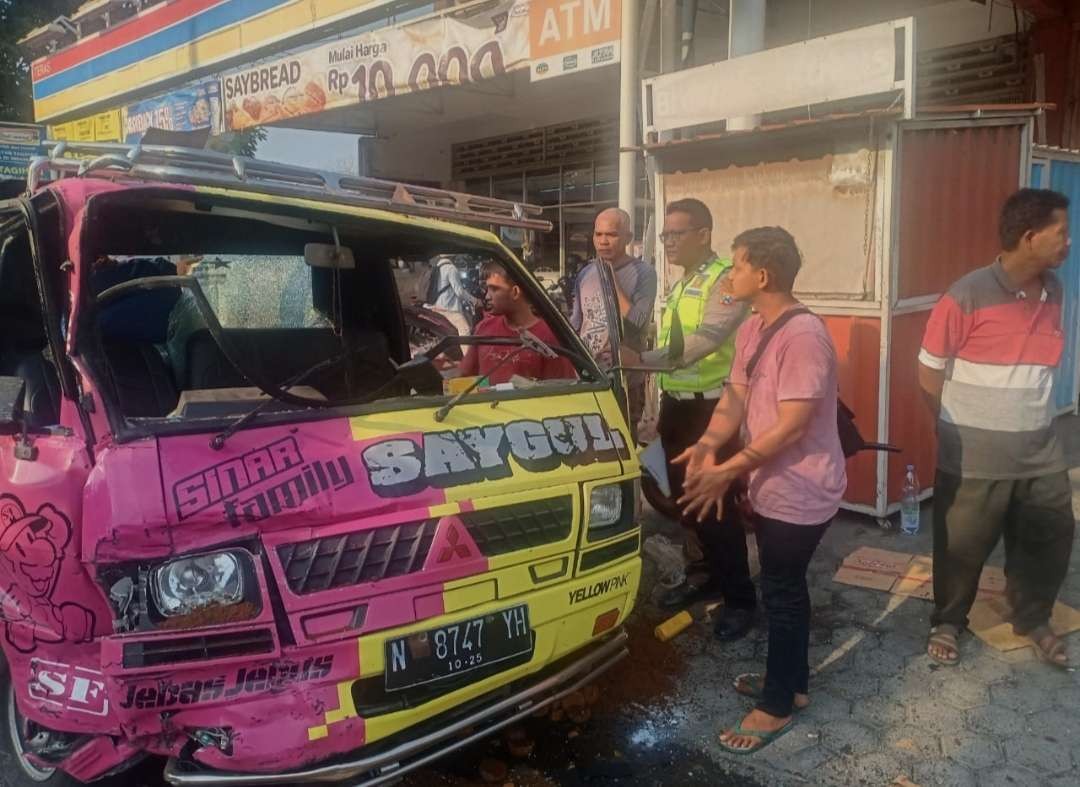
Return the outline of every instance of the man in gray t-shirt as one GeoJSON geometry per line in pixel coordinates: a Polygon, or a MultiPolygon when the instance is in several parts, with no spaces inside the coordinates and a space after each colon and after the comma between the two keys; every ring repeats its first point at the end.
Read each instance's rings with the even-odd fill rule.
{"type": "MultiPolygon", "coordinates": [[[[638,352],[644,350],[656,298],[657,278],[654,268],[641,259],[631,257],[625,251],[632,238],[629,214],[619,209],[611,208],[603,211],[595,218],[593,238],[598,257],[580,271],[575,281],[571,323],[590,350],[595,350],[589,338],[606,335],[608,327],[603,323],[604,305],[597,300],[602,297],[599,286],[587,286],[595,277],[591,269],[596,265],[605,264],[610,266],[614,275],[620,313],[623,323],[623,344],[638,352]]],[[[632,428],[636,428],[644,407],[644,373],[631,373],[626,376],[632,428]]]]}

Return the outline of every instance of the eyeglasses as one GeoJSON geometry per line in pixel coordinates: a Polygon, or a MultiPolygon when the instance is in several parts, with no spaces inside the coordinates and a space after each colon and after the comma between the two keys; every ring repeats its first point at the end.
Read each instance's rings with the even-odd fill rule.
{"type": "Polygon", "coordinates": [[[667,244],[670,241],[679,241],[687,234],[702,229],[699,227],[693,227],[685,229],[679,230],[674,230],[662,232],[659,236],[661,243],[667,244]]]}

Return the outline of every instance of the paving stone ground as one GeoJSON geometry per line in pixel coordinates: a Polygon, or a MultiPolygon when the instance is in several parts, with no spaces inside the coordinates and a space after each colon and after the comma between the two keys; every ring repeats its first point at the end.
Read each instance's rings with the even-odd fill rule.
{"type": "MultiPolygon", "coordinates": [[[[1080,785],[1080,671],[1062,672],[1037,661],[1030,649],[1001,654],[969,634],[961,640],[962,663],[955,667],[938,666],[924,654],[931,603],[832,583],[832,576],[845,556],[861,545],[930,555],[930,510],[924,506],[922,533],[913,537],[880,529],[872,519],[842,514],[825,537],[810,569],[814,621],[811,642],[811,708],[797,716],[797,727],[755,757],[727,755],[714,742],[719,729],[740,719],[750,705],[730,688],[737,673],[764,665],[765,635],[764,625],[743,641],[729,646],[715,641],[703,623],[672,645],[685,651],[687,668],[674,699],[686,709],[677,728],[668,732],[675,739],[694,742],[715,759],[718,769],[770,785],[887,785],[901,775],[924,787],[1080,785]]],[[[1080,609],[1080,544],[1073,551],[1069,576],[1060,600],[1080,609]]],[[[1080,633],[1067,638],[1074,662],[1080,665],[1080,633]]],[[[671,532],[670,525],[655,518],[649,530],[671,532]]],[[[1004,558],[1000,547],[989,562],[999,566],[1004,558]]],[[[1080,493],[1080,473],[1073,471],[1074,490],[1080,493]]],[[[1074,507],[1080,516],[1080,494],[1074,494],[1074,507]]]]}

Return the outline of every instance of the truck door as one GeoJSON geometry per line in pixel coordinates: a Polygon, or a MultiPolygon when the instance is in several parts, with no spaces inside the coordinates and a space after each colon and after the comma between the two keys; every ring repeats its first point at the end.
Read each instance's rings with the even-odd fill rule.
{"type": "Polygon", "coordinates": [[[59,241],[60,226],[55,204],[46,199],[33,206],[28,200],[0,203],[0,558],[0,619],[4,631],[1,644],[10,664],[20,708],[28,713],[54,699],[34,691],[31,673],[35,659],[70,663],[75,648],[92,646],[93,636],[110,631],[110,613],[81,562],[79,530],[82,516],[82,494],[91,465],[85,429],[79,418],[72,372],[64,369],[63,333],[59,291],[62,259],[49,251],[64,247],[59,241]],[[35,230],[41,222],[49,222],[53,237],[42,242],[35,230]]]}

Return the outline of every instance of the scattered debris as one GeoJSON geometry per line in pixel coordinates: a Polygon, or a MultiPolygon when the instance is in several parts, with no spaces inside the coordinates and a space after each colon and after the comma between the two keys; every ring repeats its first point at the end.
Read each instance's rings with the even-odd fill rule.
{"type": "Polygon", "coordinates": [[[535,747],[535,740],[531,738],[523,727],[513,727],[506,731],[504,738],[507,749],[512,756],[519,759],[524,759],[529,757],[532,753],[535,747]]]}
{"type": "Polygon", "coordinates": [[[479,765],[479,774],[482,780],[487,783],[500,783],[505,782],[508,772],[507,764],[501,760],[493,758],[483,758],[479,765]]]}
{"type": "Polygon", "coordinates": [[[591,706],[596,704],[600,696],[600,688],[594,683],[586,686],[583,690],[586,704],[591,706]]]}
{"type": "Polygon", "coordinates": [[[900,775],[891,783],[891,787],[920,787],[919,785],[913,782],[905,776],[900,775]]]}
{"type": "Polygon", "coordinates": [[[693,623],[693,619],[688,611],[683,610],[655,627],[654,633],[656,638],[662,642],[666,642],[670,640],[687,628],[693,623]]]}

